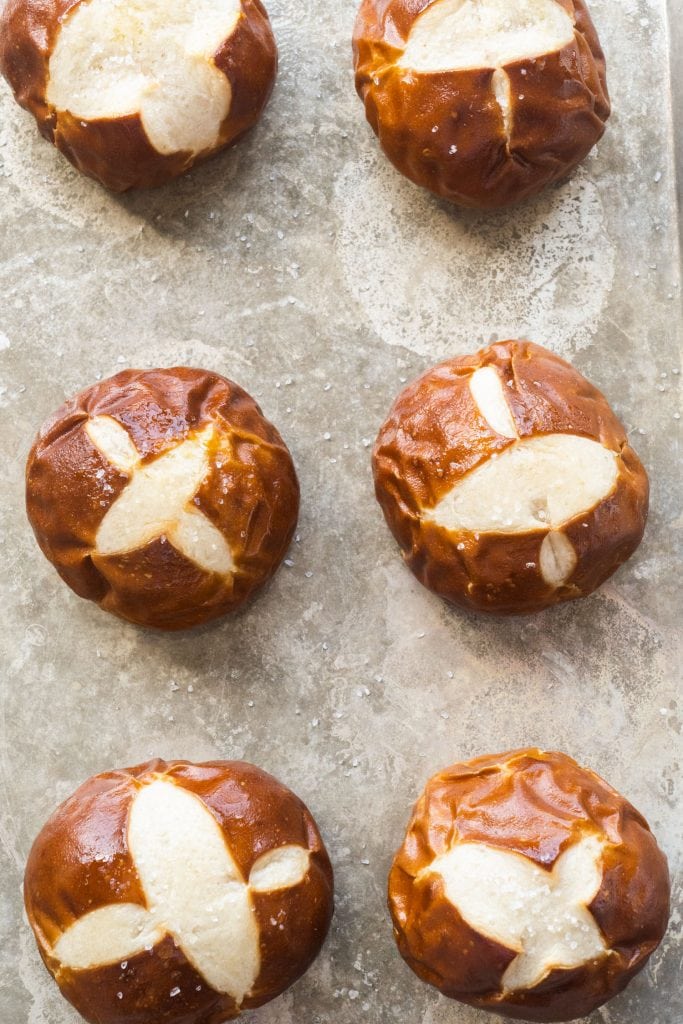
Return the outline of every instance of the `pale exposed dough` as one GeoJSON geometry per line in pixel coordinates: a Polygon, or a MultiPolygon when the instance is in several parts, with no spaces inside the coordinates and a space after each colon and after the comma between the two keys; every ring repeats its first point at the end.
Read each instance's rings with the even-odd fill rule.
{"type": "Polygon", "coordinates": [[[558,531],[552,531],[547,534],[542,543],[540,551],[539,564],[541,575],[547,584],[556,588],[564,584],[573,573],[577,563],[577,554],[570,540],[562,533],[558,531]]]}
{"type": "Polygon", "coordinates": [[[132,473],[139,461],[139,454],[126,430],[116,421],[110,417],[103,415],[88,419],[84,429],[92,442],[115,468],[124,473],[132,473]]]}
{"type": "Polygon", "coordinates": [[[128,845],[148,907],[131,904],[114,904],[95,910],[76,921],[57,941],[52,954],[65,966],[80,970],[114,963],[152,946],[169,933],[205,981],[217,991],[230,994],[239,1005],[254,986],[261,967],[259,927],[249,892],[272,892],[296,886],[304,880],[309,868],[310,852],[296,845],[280,847],[263,855],[254,865],[249,883],[245,882],[216,820],[202,800],[184,788],[159,777],[139,790],[132,802],[128,826],[128,845]]]}
{"type": "Polygon", "coordinates": [[[570,846],[557,860],[551,872],[518,853],[476,842],[459,842],[447,853],[437,858],[425,872],[439,874],[444,882],[446,896],[468,924],[482,935],[518,952],[503,976],[503,990],[510,991],[534,987],[555,968],[574,968],[607,953],[603,937],[588,907],[598,891],[602,880],[602,841],[591,835],[570,846]]]}
{"type": "Polygon", "coordinates": [[[213,58],[225,40],[234,32],[241,12],[241,0],[82,0],[64,21],[50,59],[47,99],[55,108],[87,121],[122,117],[140,113],[144,130],[153,147],[164,155],[186,150],[195,154],[211,148],[218,140],[220,126],[231,108],[231,87],[228,78],[215,66],[213,58]]]}
{"type": "Polygon", "coordinates": [[[253,866],[250,875],[249,884],[252,892],[270,892],[288,888],[304,878],[308,869],[310,857],[309,851],[300,846],[290,844],[268,852],[260,857],[253,866]]]}
{"type": "Polygon", "coordinates": [[[510,139],[512,123],[511,83],[507,72],[500,68],[496,68],[492,77],[492,83],[493,93],[502,115],[503,121],[503,129],[507,139],[510,139]]]}
{"type": "Polygon", "coordinates": [[[493,430],[505,437],[514,438],[518,437],[516,425],[509,405],[506,399],[502,380],[496,369],[490,365],[477,369],[471,376],[469,382],[470,392],[481,414],[493,430]]]}
{"type": "Polygon", "coordinates": [[[128,837],[129,846],[151,914],[171,933],[189,959],[210,985],[218,991],[231,993],[239,1003],[253,985],[260,969],[259,936],[247,889],[217,823],[204,803],[186,790],[169,782],[158,780],[142,789],[132,804],[129,820],[128,837]]]}
{"type": "Polygon", "coordinates": [[[53,954],[63,965],[75,970],[85,970],[97,965],[111,963],[127,959],[152,947],[163,938],[164,931],[159,928],[147,910],[138,904],[110,904],[90,912],[79,919],[60,937],[53,949],[53,954]]]}
{"type": "Polygon", "coordinates": [[[102,519],[96,537],[97,551],[103,555],[116,555],[139,549],[159,537],[165,537],[183,554],[204,570],[226,575],[234,570],[232,554],[224,536],[191,501],[210,470],[209,443],[213,436],[213,427],[209,426],[199,433],[184,440],[151,462],[142,464],[129,435],[118,422],[107,416],[97,416],[88,421],[85,428],[92,442],[115,467],[130,475],[130,481],[102,519]]]}
{"type": "Polygon", "coordinates": [[[479,532],[521,533],[546,528],[557,528],[593,508],[611,493],[618,481],[617,455],[596,441],[572,434],[550,434],[521,439],[470,472],[432,509],[423,515],[448,530],[479,532]]]}
{"type": "Polygon", "coordinates": [[[574,23],[562,7],[553,0],[467,0],[440,0],[428,7],[414,22],[398,65],[419,72],[434,72],[475,68],[498,68],[524,58],[531,58],[560,50],[574,39],[574,23]]]}

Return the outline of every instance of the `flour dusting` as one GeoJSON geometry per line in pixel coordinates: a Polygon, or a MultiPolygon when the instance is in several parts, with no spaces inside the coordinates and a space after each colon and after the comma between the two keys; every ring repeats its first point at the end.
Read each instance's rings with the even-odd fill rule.
{"type": "Polygon", "coordinates": [[[422,356],[439,359],[494,339],[527,337],[566,355],[589,346],[614,278],[614,246],[607,235],[601,197],[586,170],[579,170],[570,180],[515,210],[492,213],[452,210],[427,193],[401,178],[377,152],[349,162],[337,181],[336,202],[341,224],[337,245],[348,283],[375,330],[386,343],[404,346],[422,356]]]}
{"type": "Polygon", "coordinates": [[[7,194],[12,207],[24,213],[48,209],[53,217],[79,229],[101,230],[111,241],[129,238],[140,230],[141,219],[131,213],[98,184],[71,168],[61,155],[39,135],[32,117],[15,103],[9,89],[0,81],[0,176],[8,180],[12,187],[7,194]]]}

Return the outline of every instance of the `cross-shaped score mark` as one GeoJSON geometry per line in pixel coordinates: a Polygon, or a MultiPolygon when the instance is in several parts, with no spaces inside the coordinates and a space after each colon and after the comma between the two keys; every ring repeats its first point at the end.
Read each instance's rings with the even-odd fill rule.
{"type": "Polygon", "coordinates": [[[51,57],[47,99],[54,107],[86,121],[124,117],[139,113],[148,139],[159,153],[168,154],[183,151],[198,153],[214,146],[231,103],[231,87],[227,78],[212,62],[217,51],[235,30],[242,6],[238,0],[145,0],[83,0],[65,17],[51,57]]]}
{"type": "Polygon", "coordinates": [[[298,845],[286,845],[266,853],[257,860],[246,883],[215,818],[201,798],[161,777],[140,789],[131,804],[128,826],[128,845],[147,905],[111,904],[84,915],[62,934],[51,952],[61,965],[78,971],[117,963],[151,948],[169,934],[196,970],[215,991],[229,995],[240,1005],[253,988],[261,969],[260,934],[251,894],[278,892],[301,884],[308,875],[310,851],[298,845]]]}
{"type": "Polygon", "coordinates": [[[118,422],[107,416],[97,416],[88,421],[85,428],[90,440],[115,468],[129,476],[129,483],[104,516],[96,535],[96,549],[99,554],[113,556],[139,549],[159,537],[164,537],[182,554],[206,571],[226,575],[234,570],[232,554],[224,536],[197,507],[190,503],[210,470],[209,446],[215,429],[210,425],[197,434],[189,437],[151,462],[143,464],[130,436],[118,422]]]}
{"type": "Polygon", "coordinates": [[[505,134],[509,139],[512,123],[511,84],[504,67],[516,61],[535,58],[565,48],[574,38],[574,22],[556,0],[517,0],[513,5],[507,0],[441,0],[427,7],[415,20],[399,63],[400,67],[423,73],[429,73],[486,68],[494,69],[491,87],[502,114],[505,134]]]}
{"type": "Polygon", "coordinates": [[[601,860],[602,842],[591,835],[572,845],[560,855],[550,872],[518,853],[475,842],[461,842],[435,860],[422,874],[439,874],[443,880],[446,897],[468,924],[478,932],[517,952],[502,978],[503,991],[510,992],[531,988],[538,984],[554,969],[571,969],[606,955],[608,951],[599,928],[588,907],[600,888],[603,873],[601,860]]]}
{"type": "Polygon", "coordinates": [[[617,455],[598,442],[582,436],[559,433],[520,438],[501,378],[495,368],[488,366],[475,370],[468,383],[476,407],[494,432],[515,441],[509,447],[494,455],[464,476],[425,517],[446,529],[454,532],[513,534],[546,531],[539,551],[539,570],[548,586],[559,587],[571,577],[577,562],[576,552],[561,528],[580,515],[591,511],[614,490],[618,477],[617,455]]]}

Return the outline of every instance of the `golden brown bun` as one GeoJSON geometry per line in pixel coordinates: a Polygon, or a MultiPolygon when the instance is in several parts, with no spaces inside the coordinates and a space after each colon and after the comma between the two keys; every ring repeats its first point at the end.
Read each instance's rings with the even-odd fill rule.
{"type": "Polygon", "coordinates": [[[504,614],[525,614],[593,592],[635,551],[643,535],[647,515],[649,486],[645,470],[627,441],[625,431],[602,394],[566,362],[536,344],[508,340],[438,365],[406,387],[396,400],[378,435],[373,454],[376,496],[406,562],[421,583],[444,598],[469,609],[504,614]],[[447,529],[427,517],[440,501],[470,473],[518,442],[496,432],[474,403],[469,383],[473,373],[484,366],[497,369],[520,440],[556,433],[594,439],[614,454],[618,471],[615,488],[593,507],[583,510],[558,530],[572,546],[576,560],[574,571],[559,586],[548,585],[541,572],[541,547],[549,531],[539,522],[539,529],[514,533],[447,529]]]}
{"type": "Polygon", "coordinates": [[[27,512],[40,547],[67,584],[80,596],[96,602],[106,610],[140,625],[172,630],[195,626],[239,608],[273,575],[287,551],[298,517],[299,487],[291,456],[277,430],[265,419],[255,401],[237,385],[213,372],[182,367],[144,371],[126,370],[91,387],[64,404],[43,426],[29,454],[26,473],[27,512]],[[232,554],[235,571],[225,574],[206,570],[175,547],[163,533],[127,552],[104,554],[97,550],[97,534],[105,516],[130,485],[131,475],[117,468],[93,442],[87,430],[95,417],[108,417],[124,428],[144,467],[212,425],[206,474],[187,507],[202,514],[219,531],[232,554]]]}
{"type": "Polygon", "coordinates": [[[449,768],[431,778],[415,808],[404,843],[395,858],[389,878],[389,901],[397,944],[403,957],[420,978],[439,988],[446,996],[514,1018],[544,1022],[571,1020],[586,1015],[618,993],[645,964],[665,933],[668,919],[670,887],[667,863],[641,814],[593,772],[581,768],[567,755],[531,749],[478,758],[449,768]],[[514,851],[550,872],[557,860],[585,836],[598,836],[605,841],[602,854],[602,882],[588,909],[598,926],[608,953],[575,969],[554,969],[534,988],[503,993],[500,981],[517,953],[472,928],[446,896],[443,877],[428,870],[433,861],[460,841],[485,844],[497,850],[514,851]]]}
{"type": "Polygon", "coordinates": [[[136,188],[159,186],[235,142],[259,120],[272,91],[277,69],[277,48],[268,16],[260,0],[241,0],[241,13],[235,30],[214,55],[213,63],[229,80],[232,92],[230,107],[214,145],[199,153],[185,151],[163,154],[152,145],[143,127],[139,114],[88,120],[50,106],[46,95],[50,60],[61,25],[82,0],[7,0],[0,21],[0,70],[12,88],[17,102],[33,114],[42,135],[51,142],[83,173],[115,192],[136,188]]]}
{"type": "Polygon", "coordinates": [[[509,136],[493,88],[493,67],[423,73],[397,66],[416,20],[431,4],[431,0],[362,0],[353,36],[357,90],[365,105],[366,115],[385,152],[395,167],[412,181],[464,207],[495,208],[517,203],[567,175],[589,152],[602,135],[610,110],[605,75],[605,61],[599,40],[583,0],[556,0],[575,22],[574,40],[559,50],[535,59],[526,58],[504,65],[510,84],[510,119],[509,136]]]}
{"type": "MultiPolygon", "coordinates": [[[[283,992],[307,970],[323,944],[333,914],[333,875],[329,859],[315,823],[307,808],[291,791],[263,771],[247,763],[220,761],[198,764],[156,760],[131,769],[108,772],[89,779],[52,815],[33,845],[27,864],[24,889],[27,913],[43,959],[67,999],[92,1024],[138,1024],[147,1020],[163,1024],[218,1024],[238,1016],[240,1009],[232,996],[214,990],[183,953],[182,936],[175,942],[168,934],[150,948],[109,965],[77,970],[61,963],[54,950],[59,938],[87,914],[119,903],[146,906],[145,893],[129,845],[129,824],[132,802],[146,785],[160,779],[196,796],[219,827],[232,859],[245,883],[260,856],[290,844],[309,852],[304,878],[295,885],[270,892],[251,891],[249,901],[258,926],[260,965],[253,987],[242,1002],[241,1009],[257,1008],[283,992]]],[[[200,911],[202,892],[195,894],[200,911]]]]}

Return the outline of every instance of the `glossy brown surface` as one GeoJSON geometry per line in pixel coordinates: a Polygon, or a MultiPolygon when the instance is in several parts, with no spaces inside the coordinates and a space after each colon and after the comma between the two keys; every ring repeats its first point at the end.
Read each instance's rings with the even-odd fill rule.
{"type": "Polygon", "coordinates": [[[425,73],[397,67],[414,23],[433,0],[362,0],[353,37],[357,91],[364,102],[367,117],[389,159],[402,174],[440,196],[464,206],[490,208],[506,206],[532,196],[551,183],[564,177],[582,160],[601,137],[610,111],[605,75],[605,63],[599,40],[583,0],[556,0],[575,22],[575,39],[563,49],[537,58],[528,58],[504,65],[510,81],[511,119],[509,135],[492,87],[493,67],[425,73]]]}
{"type": "Polygon", "coordinates": [[[81,0],[8,0],[0,17],[0,70],[12,88],[18,103],[33,114],[42,135],[51,142],[82,172],[117,193],[133,188],[158,186],[190,169],[194,165],[233,143],[258,121],[272,91],[277,68],[277,48],[267,14],[260,0],[242,0],[240,18],[234,31],[215,55],[214,62],[230,81],[232,101],[215,146],[200,154],[182,152],[166,155],[159,153],[148,140],[138,115],[87,121],[51,107],[46,98],[49,64],[61,23],[81,0]]]}
{"type": "Polygon", "coordinates": [[[527,613],[593,592],[634,552],[642,537],[647,515],[649,487],[645,470],[627,441],[625,431],[602,394],[565,361],[533,343],[508,341],[490,346],[473,355],[450,360],[426,372],[399,395],[380,430],[373,453],[376,494],[390,528],[402,550],[403,557],[420,582],[444,598],[474,610],[506,614],[527,613]],[[593,508],[577,516],[562,528],[577,554],[577,565],[566,583],[555,589],[546,584],[539,569],[539,551],[547,530],[513,534],[448,530],[423,517],[469,472],[516,442],[495,432],[476,407],[468,385],[472,373],[483,366],[495,366],[505,385],[504,389],[520,438],[553,433],[570,433],[596,440],[618,456],[618,477],[615,489],[593,508]]]}
{"type": "Polygon", "coordinates": [[[203,764],[157,760],[131,769],[108,772],[90,779],[56,810],[35,841],[27,862],[24,891],[27,913],[45,963],[67,999],[92,1024],[220,1024],[239,1015],[234,1000],[211,989],[169,935],[150,950],[130,958],[125,964],[78,971],[62,967],[51,952],[55,942],[67,928],[88,912],[113,903],[138,903],[144,906],[144,898],[127,842],[127,823],[131,800],[142,786],[160,777],[197,795],[210,810],[224,834],[235,862],[246,879],[259,856],[290,843],[310,850],[309,870],[302,883],[288,890],[251,895],[260,933],[261,971],[242,1008],[255,1008],[276,997],[301,976],[319,953],[333,914],[333,873],[327,853],[311,813],[293,793],[264,771],[243,762],[214,761],[203,764]]]}
{"type": "Polygon", "coordinates": [[[68,401],[44,424],[30,452],[26,472],[27,512],[41,549],[70,587],[81,596],[97,602],[101,607],[137,624],[171,630],[191,627],[235,610],[272,576],[286,552],[298,519],[299,489],[296,474],[287,446],[250,396],[235,384],[215,373],[185,367],[145,371],[127,370],[97,384],[68,401]],[[96,534],[103,517],[128,484],[128,476],[114,467],[91,441],[84,427],[91,417],[107,415],[125,428],[145,465],[210,423],[215,426],[209,470],[192,502],[222,533],[231,550],[236,571],[225,576],[203,570],[161,537],[127,554],[103,556],[96,551],[96,534]]]}
{"type": "Polygon", "coordinates": [[[622,797],[594,773],[582,768],[566,755],[530,749],[479,758],[450,767],[430,779],[415,808],[404,843],[395,858],[389,879],[389,903],[399,950],[416,974],[452,998],[515,1018],[544,1022],[571,1020],[589,1013],[619,992],[643,966],[664,935],[668,922],[670,888],[667,862],[642,816],[622,797]],[[573,970],[554,969],[535,988],[501,993],[502,974],[517,953],[474,931],[445,896],[443,880],[436,874],[419,875],[459,840],[475,841],[521,854],[548,870],[565,850],[588,834],[603,839],[603,876],[599,890],[589,907],[610,953],[573,970]]]}

